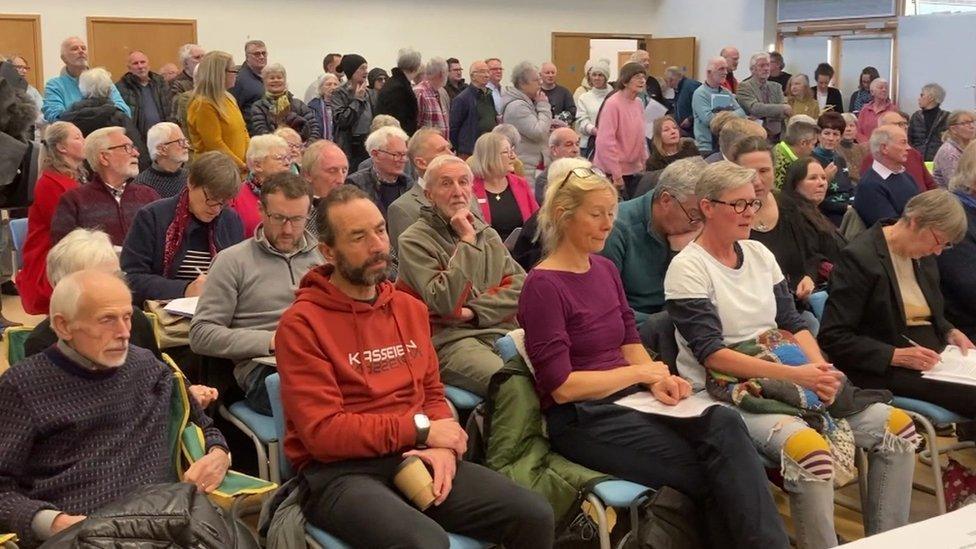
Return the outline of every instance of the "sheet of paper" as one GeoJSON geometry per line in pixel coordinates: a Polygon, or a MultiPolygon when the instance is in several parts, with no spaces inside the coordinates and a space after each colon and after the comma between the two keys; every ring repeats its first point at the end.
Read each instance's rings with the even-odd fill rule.
{"type": "Polygon", "coordinates": [[[646,413],[675,417],[683,417],[687,418],[700,416],[709,408],[720,404],[703,391],[694,393],[674,406],[665,405],[658,400],[648,391],[633,394],[617,400],[616,404],[646,413]]]}
{"type": "Polygon", "coordinates": [[[265,356],[263,357],[259,357],[252,359],[255,362],[265,365],[275,367],[277,366],[276,361],[276,356],[265,356]]]}
{"type": "Polygon", "coordinates": [[[191,297],[189,298],[179,298],[171,300],[163,309],[171,314],[188,317],[192,318],[194,316],[199,297],[191,297]]]}
{"type": "Polygon", "coordinates": [[[650,98],[644,112],[645,130],[645,135],[647,139],[653,139],[653,125],[656,120],[666,115],[667,113],[667,109],[664,105],[650,98]]]}
{"type": "Polygon", "coordinates": [[[957,346],[948,345],[941,354],[941,360],[932,370],[922,373],[923,377],[943,381],[971,385],[976,385],[976,351],[970,351],[965,357],[957,346]]]}
{"type": "Polygon", "coordinates": [[[711,97],[711,106],[712,110],[719,108],[725,109],[732,105],[732,98],[730,95],[722,94],[713,94],[711,97]]]}
{"type": "Polygon", "coordinates": [[[976,529],[972,528],[976,520],[976,505],[969,505],[953,512],[908,525],[843,545],[845,548],[858,549],[925,548],[955,549],[972,548],[976,543],[976,529]]]}

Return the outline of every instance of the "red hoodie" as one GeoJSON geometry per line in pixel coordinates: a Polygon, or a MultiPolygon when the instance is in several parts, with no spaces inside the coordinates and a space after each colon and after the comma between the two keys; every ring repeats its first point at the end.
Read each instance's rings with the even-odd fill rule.
{"type": "Polygon", "coordinates": [[[384,282],[377,286],[378,297],[373,304],[353,300],[330,282],[332,265],[324,265],[308,272],[302,281],[295,302],[282,316],[276,335],[277,368],[280,375],[282,399],[286,417],[285,454],[297,471],[313,459],[324,463],[350,459],[380,457],[413,448],[416,438],[413,416],[422,411],[432,420],[452,418],[439,376],[439,363],[431,342],[428,309],[422,302],[384,282]]]}

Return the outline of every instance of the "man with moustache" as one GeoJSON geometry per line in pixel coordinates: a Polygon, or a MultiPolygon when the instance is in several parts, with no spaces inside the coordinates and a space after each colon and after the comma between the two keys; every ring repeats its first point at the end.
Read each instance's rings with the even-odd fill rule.
{"type": "MultiPolygon", "coordinates": [[[[62,42],[60,50],[60,56],[65,65],[60,75],[49,80],[45,83],[42,113],[46,121],[52,123],[60,119],[61,115],[66,111],[76,102],[83,98],[79,88],[78,79],[81,73],[88,69],[88,56],[86,43],[80,37],[69,37],[62,42]]],[[[113,85],[109,93],[109,98],[118,108],[131,117],[132,112],[113,85]]]]}
{"type": "Polygon", "coordinates": [[[189,143],[179,126],[171,122],[160,122],[148,130],[147,145],[152,162],[151,166],[137,175],[133,181],[153,188],[162,198],[166,198],[178,195],[186,186],[187,176],[187,165],[189,154],[189,143]]]}

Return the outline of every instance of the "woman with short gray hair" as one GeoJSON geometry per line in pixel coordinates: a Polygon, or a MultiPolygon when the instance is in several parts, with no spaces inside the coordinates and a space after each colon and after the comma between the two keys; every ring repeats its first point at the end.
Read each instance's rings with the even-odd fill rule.
{"type": "Polygon", "coordinates": [[[322,138],[322,128],[316,116],[310,108],[287,89],[287,76],[284,67],[277,63],[267,64],[261,72],[265,90],[264,95],[252,104],[247,118],[249,126],[249,134],[253,136],[273,133],[278,127],[291,127],[301,136],[303,143],[322,138]]]}
{"type": "Polygon", "coordinates": [[[940,108],[946,94],[944,89],[938,83],[929,83],[922,87],[918,100],[919,109],[910,116],[908,132],[909,143],[922,154],[926,162],[932,161],[943,142],[943,134],[947,128],[949,112],[940,108]]]}
{"type": "Polygon", "coordinates": [[[954,110],[948,117],[946,123],[947,128],[942,136],[943,142],[934,158],[933,178],[938,185],[942,187],[949,186],[962,156],[968,145],[976,139],[976,113],[969,110],[954,110]]]}
{"type": "Polygon", "coordinates": [[[538,67],[527,61],[519,62],[512,70],[512,86],[506,86],[502,92],[502,108],[501,117],[503,122],[514,126],[520,134],[521,141],[516,147],[516,152],[524,167],[524,172],[527,179],[534,180],[538,169],[544,164],[552,118],[551,107],[548,98],[542,89],[541,78],[538,67]]]}

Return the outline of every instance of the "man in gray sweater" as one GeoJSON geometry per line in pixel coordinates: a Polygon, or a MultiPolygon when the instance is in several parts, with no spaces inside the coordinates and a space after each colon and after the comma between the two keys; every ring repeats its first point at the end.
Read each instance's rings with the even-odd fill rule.
{"type": "Polygon", "coordinates": [[[234,362],[234,377],[245,393],[249,406],[257,412],[272,415],[264,381],[274,370],[275,333],[281,315],[292,303],[297,287],[306,273],[323,262],[315,238],[304,229],[310,213],[311,197],[310,186],[300,177],[290,173],[280,173],[269,178],[261,187],[260,205],[262,220],[253,237],[224,250],[217,255],[211,267],[190,328],[190,346],[195,353],[206,356],[229,359],[234,362]]]}

